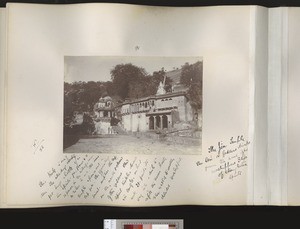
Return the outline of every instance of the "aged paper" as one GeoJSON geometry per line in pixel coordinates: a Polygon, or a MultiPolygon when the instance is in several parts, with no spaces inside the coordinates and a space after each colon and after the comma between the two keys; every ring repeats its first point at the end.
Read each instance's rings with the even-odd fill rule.
{"type": "Polygon", "coordinates": [[[5,83],[6,61],[6,11],[4,8],[0,8],[0,188],[1,186],[0,193],[0,205],[2,205],[4,197],[4,187],[3,189],[5,182],[5,157],[5,83]]]}
{"type": "Polygon", "coordinates": [[[287,64],[288,42],[288,8],[279,7],[279,8],[269,9],[269,48],[268,85],[268,162],[268,203],[271,205],[285,205],[287,196],[286,194],[287,188],[287,151],[286,144],[287,112],[286,108],[287,100],[287,80],[288,68],[287,64]]]}
{"type": "Polygon", "coordinates": [[[268,165],[267,167],[268,159],[267,151],[268,135],[268,127],[267,122],[268,118],[268,114],[267,110],[268,106],[268,29],[268,9],[261,7],[252,7],[252,12],[254,20],[251,20],[250,45],[250,73],[249,77],[250,85],[249,123],[251,141],[252,143],[249,155],[248,180],[248,203],[251,204],[263,205],[267,203],[268,199],[267,184],[268,186],[268,165]]]}
{"type": "Polygon", "coordinates": [[[287,203],[293,205],[300,205],[299,190],[300,190],[299,179],[300,172],[299,168],[299,164],[300,156],[299,158],[298,140],[300,132],[299,111],[299,100],[300,96],[299,91],[300,81],[299,74],[300,70],[299,65],[299,61],[300,57],[298,52],[300,45],[299,40],[300,32],[299,28],[300,10],[297,8],[289,8],[288,11],[288,78],[287,89],[288,93],[287,108],[287,152],[287,203]]]}
{"type": "Polygon", "coordinates": [[[8,52],[7,139],[7,207],[20,207],[78,204],[90,204],[116,206],[149,206],[183,204],[247,204],[247,186],[248,157],[251,153],[249,131],[250,77],[253,70],[249,64],[250,50],[250,25],[254,19],[251,15],[251,7],[224,7],[178,8],[120,5],[110,4],[91,4],[59,6],[8,4],[8,33],[8,52]],[[169,154],[129,152],[67,153],[63,153],[63,112],[65,56],[92,56],[103,57],[107,56],[130,57],[201,57],[203,64],[202,144],[199,150],[200,154],[169,154]]]}

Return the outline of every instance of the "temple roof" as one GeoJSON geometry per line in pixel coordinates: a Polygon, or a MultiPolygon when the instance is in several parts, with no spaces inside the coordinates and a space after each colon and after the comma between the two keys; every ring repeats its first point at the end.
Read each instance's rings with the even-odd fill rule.
{"type": "Polygon", "coordinates": [[[159,95],[155,95],[141,98],[132,100],[128,100],[122,103],[120,106],[127,104],[129,104],[141,102],[153,99],[155,100],[156,99],[168,98],[172,97],[181,96],[186,96],[187,92],[185,91],[177,91],[179,92],[174,92],[170,93],[170,92],[165,94],[159,95]]]}
{"type": "Polygon", "coordinates": [[[99,100],[99,102],[105,102],[110,101],[113,99],[109,96],[105,96],[104,99],[102,96],[99,100]]]}

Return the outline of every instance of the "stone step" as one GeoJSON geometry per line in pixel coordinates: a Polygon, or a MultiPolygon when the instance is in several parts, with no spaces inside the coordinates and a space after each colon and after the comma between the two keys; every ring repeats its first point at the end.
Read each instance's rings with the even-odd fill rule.
{"type": "Polygon", "coordinates": [[[128,133],[119,126],[112,126],[113,131],[118,134],[124,135],[128,135],[126,134],[128,133]]]}

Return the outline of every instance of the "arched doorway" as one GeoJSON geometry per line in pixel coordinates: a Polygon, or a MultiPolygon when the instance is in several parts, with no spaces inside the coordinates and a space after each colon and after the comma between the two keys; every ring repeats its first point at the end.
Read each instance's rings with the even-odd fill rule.
{"type": "Polygon", "coordinates": [[[155,117],[151,116],[149,118],[149,130],[153,130],[154,128],[154,118],[155,117]]]}
{"type": "Polygon", "coordinates": [[[163,115],[162,118],[162,126],[163,130],[164,128],[168,128],[168,117],[165,115],[163,115]]]}
{"type": "Polygon", "coordinates": [[[156,116],[156,127],[159,128],[161,127],[161,121],[160,116],[156,116]]]}

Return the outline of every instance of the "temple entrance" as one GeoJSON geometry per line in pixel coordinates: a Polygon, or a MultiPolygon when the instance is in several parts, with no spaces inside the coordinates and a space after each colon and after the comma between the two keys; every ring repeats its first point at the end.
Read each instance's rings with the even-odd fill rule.
{"type": "Polygon", "coordinates": [[[150,117],[149,118],[149,130],[153,130],[154,128],[154,117],[152,116],[150,117]]]}
{"type": "Polygon", "coordinates": [[[160,116],[156,116],[156,127],[159,128],[161,127],[161,121],[160,116]]]}
{"type": "Polygon", "coordinates": [[[168,117],[165,115],[163,115],[162,118],[162,126],[163,130],[164,128],[168,128],[168,117]]]}

